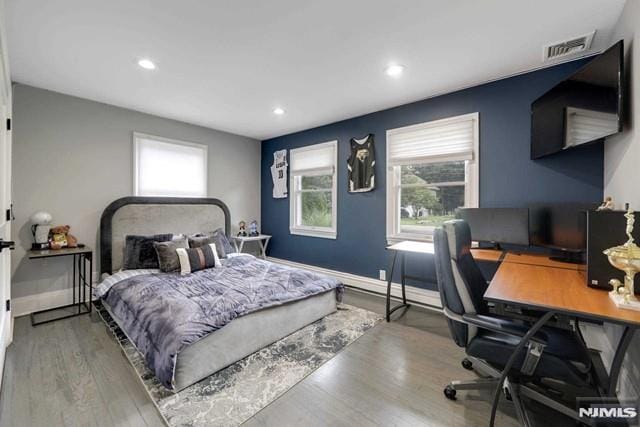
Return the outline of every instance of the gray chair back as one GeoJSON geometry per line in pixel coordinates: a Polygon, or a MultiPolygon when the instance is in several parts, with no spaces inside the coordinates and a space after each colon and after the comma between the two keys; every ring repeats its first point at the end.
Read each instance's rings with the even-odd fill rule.
{"type": "Polygon", "coordinates": [[[444,311],[447,316],[450,330],[456,344],[464,347],[477,334],[477,328],[462,322],[460,317],[464,314],[484,314],[488,312],[488,308],[483,296],[487,288],[487,284],[471,253],[471,235],[469,225],[464,220],[452,220],[444,223],[442,228],[437,229],[434,236],[436,271],[438,286],[444,311]]]}

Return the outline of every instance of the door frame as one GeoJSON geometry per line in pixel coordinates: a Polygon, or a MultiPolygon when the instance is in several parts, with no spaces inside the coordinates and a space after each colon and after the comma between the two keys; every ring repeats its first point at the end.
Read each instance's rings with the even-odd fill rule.
{"type": "MultiPolygon", "coordinates": [[[[2,206],[3,202],[0,199],[0,215],[4,217],[6,209],[11,209],[12,193],[12,149],[11,130],[7,128],[7,119],[12,118],[12,86],[10,77],[8,56],[4,7],[4,2],[0,1],[0,105],[5,104],[4,114],[0,114],[0,132],[5,133],[6,145],[7,166],[6,171],[0,171],[0,173],[5,173],[7,194],[7,200],[8,206],[2,206]]],[[[2,330],[0,330],[0,385],[2,385],[6,348],[13,341],[13,317],[11,311],[5,309],[5,301],[0,301],[0,316],[4,316],[2,330]]],[[[8,261],[5,266],[8,270],[6,273],[8,278],[4,295],[6,299],[11,300],[11,257],[8,253],[8,261]]],[[[11,240],[11,219],[8,219],[6,223],[2,227],[6,227],[5,240],[11,240]]],[[[3,250],[3,255],[9,250],[3,250]]]]}

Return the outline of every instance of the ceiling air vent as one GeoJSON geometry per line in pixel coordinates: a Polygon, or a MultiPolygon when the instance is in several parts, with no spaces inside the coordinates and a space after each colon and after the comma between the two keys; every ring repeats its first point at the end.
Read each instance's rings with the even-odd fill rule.
{"type": "Polygon", "coordinates": [[[543,49],[543,61],[549,61],[576,54],[588,50],[591,46],[595,32],[596,31],[591,32],[591,33],[563,41],[554,43],[546,46],[543,49]]]}

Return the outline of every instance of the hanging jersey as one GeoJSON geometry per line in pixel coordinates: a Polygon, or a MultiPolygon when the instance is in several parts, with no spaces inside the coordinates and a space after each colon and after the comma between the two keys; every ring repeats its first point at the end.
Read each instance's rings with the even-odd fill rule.
{"type": "Polygon", "coordinates": [[[374,138],[371,133],[364,138],[359,140],[354,138],[350,139],[351,155],[347,161],[348,165],[349,185],[349,192],[366,192],[375,189],[375,172],[374,174],[375,159],[374,138]]]}
{"type": "Polygon", "coordinates": [[[288,164],[286,158],[287,150],[280,150],[273,153],[274,161],[271,167],[271,171],[273,183],[273,198],[287,198],[288,193],[287,188],[287,168],[288,164]]]}

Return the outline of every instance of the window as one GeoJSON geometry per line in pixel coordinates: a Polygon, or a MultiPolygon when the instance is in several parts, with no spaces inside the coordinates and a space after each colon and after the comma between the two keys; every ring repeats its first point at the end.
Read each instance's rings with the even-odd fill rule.
{"type": "Polygon", "coordinates": [[[290,230],[292,234],[329,238],[336,238],[337,193],[336,188],[337,141],[324,143],[291,150],[290,155],[291,168],[290,177],[290,188],[292,195],[290,202],[290,230]]]}
{"type": "Polygon", "coordinates": [[[434,229],[455,216],[455,210],[459,207],[478,207],[478,171],[479,117],[478,113],[464,115],[395,129],[387,130],[387,239],[431,240],[434,229]]]}
{"type": "Polygon", "coordinates": [[[134,196],[207,197],[207,146],[137,133],[134,133],[134,196]]]}

